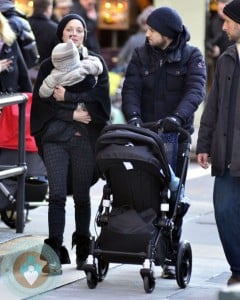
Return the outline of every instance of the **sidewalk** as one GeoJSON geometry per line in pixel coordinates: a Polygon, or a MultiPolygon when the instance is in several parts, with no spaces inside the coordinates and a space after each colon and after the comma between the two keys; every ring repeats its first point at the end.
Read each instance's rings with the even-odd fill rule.
{"type": "MultiPolygon", "coordinates": [[[[164,300],[168,299],[177,300],[197,300],[201,299],[212,300],[233,300],[240,299],[239,292],[239,288],[235,293],[233,288],[224,290],[226,286],[226,282],[230,275],[227,264],[218,239],[214,220],[213,211],[203,214],[193,219],[189,218],[184,225],[183,238],[191,241],[193,256],[193,267],[191,281],[186,289],[179,289],[175,280],[168,280],[160,278],[161,268],[157,266],[155,271],[156,277],[156,286],[151,295],[144,292],[143,283],[139,273],[141,266],[129,265],[119,265],[111,268],[103,282],[98,283],[96,289],[91,290],[87,287],[87,283],[85,278],[78,280],[73,283],[51,291],[40,296],[42,300],[63,299],[67,297],[73,300],[78,299],[97,300],[126,300],[150,299],[153,300],[164,300]]],[[[30,299],[37,299],[36,296],[30,299]]]]}
{"type": "MultiPolygon", "coordinates": [[[[87,299],[110,300],[114,299],[123,300],[134,300],[151,298],[151,300],[162,300],[166,299],[183,300],[205,299],[210,300],[227,300],[240,298],[219,298],[218,293],[226,287],[226,282],[230,275],[229,268],[226,262],[218,236],[213,214],[211,197],[213,180],[208,174],[200,176],[202,171],[195,167],[191,172],[191,178],[187,187],[187,194],[192,201],[190,209],[184,220],[182,239],[189,240],[192,248],[193,256],[193,267],[191,281],[186,289],[179,289],[176,280],[168,280],[160,278],[161,268],[156,266],[156,287],[152,294],[146,294],[143,287],[143,282],[139,272],[141,265],[124,265],[110,264],[110,268],[104,281],[98,284],[96,288],[92,290],[88,288],[84,272],[75,270],[75,249],[71,250],[71,235],[73,228],[74,209],[70,198],[67,204],[67,217],[65,243],[70,253],[72,264],[63,266],[63,276],[44,276],[39,272],[35,278],[33,272],[29,274],[30,269],[22,268],[29,259],[35,259],[33,265],[38,266],[40,262],[38,258],[44,238],[47,236],[47,207],[40,207],[31,211],[30,216],[33,220],[26,225],[24,234],[16,234],[14,230],[6,229],[0,221],[0,282],[1,298],[10,300],[30,298],[47,300],[56,299],[87,299]]],[[[101,183],[92,190],[93,213],[92,218],[94,219],[102,190],[101,183]]],[[[95,230],[92,222],[90,231],[94,234],[95,230]]]]}
{"type": "MultiPolygon", "coordinates": [[[[179,288],[175,280],[160,279],[161,268],[156,266],[156,285],[155,289],[151,295],[151,300],[175,299],[178,300],[197,300],[201,299],[212,300],[218,300],[218,294],[221,289],[226,286],[226,282],[230,275],[224,256],[217,237],[217,234],[212,211],[196,218],[187,220],[184,226],[183,238],[191,241],[193,256],[193,267],[191,280],[189,286],[183,290],[179,288]]],[[[126,299],[142,299],[148,296],[144,291],[142,280],[139,273],[141,266],[137,265],[112,265],[104,281],[98,284],[95,290],[88,289],[84,273],[75,270],[74,253],[71,253],[72,265],[63,265],[63,275],[52,278],[43,286],[31,286],[31,277],[29,280],[29,290],[21,289],[21,285],[28,286],[19,272],[13,276],[6,271],[4,280],[1,275],[0,285],[1,293],[4,299],[14,300],[17,299],[25,299],[31,296],[36,296],[46,291],[50,292],[41,295],[41,299],[45,300],[49,299],[62,299],[66,297],[73,299],[79,299],[79,293],[81,293],[81,299],[96,299],[96,296],[99,300],[126,299]],[[22,280],[18,279],[19,286],[17,287],[16,278],[21,276],[22,280]]],[[[1,270],[10,264],[15,260],[22,255],[32,254],[35,251],[39,253],[44,237],[33,235],[31,236],[22,236],[13,240],[6,242],[0,247],[1,264],[1,270]]],[[[46,276],[40,275],[38,281],[42,282],[46,276]]]]}

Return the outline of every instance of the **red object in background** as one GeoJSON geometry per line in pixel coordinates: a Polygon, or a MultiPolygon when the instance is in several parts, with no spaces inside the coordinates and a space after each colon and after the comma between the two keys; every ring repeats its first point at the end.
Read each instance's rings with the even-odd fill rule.
{"type": "MultiPolygon", "coordinates": [[[[0,116],[0,148],[12,149],[14,150],[18,149],[18,119],[19,111],[18,104],[6,106],[2,109],[2,113],[0,116]]],[[[37,152],[37,147],[33,136],[30,135],[30,115],[32,99],[32,93],[26,93],[28,100],[26,106],[26,143],[25,150],[31,152],[37,152]]]]}

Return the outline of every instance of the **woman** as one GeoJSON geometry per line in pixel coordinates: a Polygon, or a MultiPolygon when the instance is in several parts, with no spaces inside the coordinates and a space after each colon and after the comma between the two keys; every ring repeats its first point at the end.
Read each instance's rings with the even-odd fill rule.
{"type": "Polygon", "coordinates": [[[32,87],[31,82],[29,78],[27,68],[23,58],[19,47],[16,41],[16,36],[9,24],[7,19],[0,12],[0,91],[2,94],[5,93],[28,92],[32,92],[32,87]]]}
{"type": "MultiPolygon", "coordinates": [[[[65,207],[67,192],[68,171],[70,166],[71,172],[73,196],[75,207],[75,221],[76,229],[73,235],[72,245],[76,245],[77,269],[81,270],[88,254],[90,235],[89,229],[90,223],[90,188],[94,180],[95,161],[94,156],[94,144],[102,129],[110,117],[110,106],[108,72],[107,68],[102,58],[98,56],[103,66],[103,71],[97,78],[93,75],[87,75],[85,79],[71,86],[56,85],[51,96],[43,98],[39,97],[39,90],[44,80],[51,72],[54,67],[50,58],[46,59],[41,65],[34,88],[31,116],[31,132],[34,136],[45,163],[47,169],[49,184],[49,210],[48,214],[49,230],[49,237],[44,242],[56,252],[61,264],[70,262],[66,249],[62,246],[65,222],[65,207]],[[69,103],[73,105],[63,105],[69,103]]],[[[68,14],[58,24],[57,35],[60,41],[66,43],[70,38],[78,48],[81,60],[86,56],[86,49],[83,45],[87,35],[87,30],[85,22],[78,14],[68,14]]],[[[57,268],[53,264],[49,263],[43,268],[43,272],[54,274],[61,274],[61,268],[57,268]]],[[[90,56],[97,56],[95,53],[89,52],[90,56]]]]}

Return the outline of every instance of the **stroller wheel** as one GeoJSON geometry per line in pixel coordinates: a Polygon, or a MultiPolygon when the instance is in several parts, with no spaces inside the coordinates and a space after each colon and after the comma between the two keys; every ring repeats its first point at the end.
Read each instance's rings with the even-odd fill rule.
{"type": "Polygon", "coordinates": [[[144,276],[143,280],[144,288],[145,292],[148,293],[152,293],[155,288],[155,279],[150,276],[144,276]]]}
{"type": "MultiPolygon", "coordinates": [[[[9,208],[9,209],[1,211],[1,218],[2,222],[4,222],[8,227],[12,229],[16,229],[16,210],[13,208],[9,208]]],[[[24,222],[26,223],[30,221],[30,217],[29,219],[28,214],[29,212],[27,208],[24,212],[24,222]]]]}
{"type": "Polygon", "coordinates": [[[185,288],[188,284],[190,280],[191,276],[192,268],[192,252],[190,243],[186,241],[182,241],[184,242],[180,242],[178,249],[176,265],[176,279],[178,284],[180,288],[185,288]]]}
{"type": "Polygon", "coordinates": [[[89,288],[89,289],[93,289],[96,288],[98,282],[96,274],[93,273],[95,272],[87,272],[86,274],[87,280],[87,284],[89,288]]]}
{"type": "Polygon", "coordinates": [[[14,229],[16,228],[16,211],[13,209],[9,209],[11,210],[7,210],[1,211],[1,218],[2,222],[4,222],[9,228],[14,229]]]}
{"type": "Polygon", "coordinates": [[[109,267],[109,263],[104,260],[101,258],[99,258],[98,261],[98,280],[99,282],[103,281],[107,274],[109,267]]]}

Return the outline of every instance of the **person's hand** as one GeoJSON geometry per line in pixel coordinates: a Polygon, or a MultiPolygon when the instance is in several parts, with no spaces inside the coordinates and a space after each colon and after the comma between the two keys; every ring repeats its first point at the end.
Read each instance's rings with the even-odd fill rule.
{"type": "Polygon", "coordinates": [[[180,127],[182,122],[181,122],[180,118],[174,116],[170,116],[165,118],[161,121],[161,124],[160,122],[162,128],[164,132],[172,132],[176,131],[178,127],[180,127]]]}
{"type": "Polygon", "coordinates": [[[171,116],[164,118],[161,122],[161,124],[160,122],[162,128],[164,132],[173,132],[177,130],[177,128],[181,126],[181,122],[179,118],[175,117],[169,117],[171,116]]]}
{"type": "Polygon", "coordinates": [[[4,71],[8,71],[10,66],[12,63],[12,59],[4,59],[0,60],[0,73],[4,71]]]}
{"type": "Polygon", "coordinates": [[[97,13],[95,9],[96,8],[91,8],[93,9],[89,9],[87,12],[87,15],[89,19],[93,20],[97,20],[97,13]]]}
{"type": "Polygon", "coordinates": [[[73,115],[73,120],[78,121],[76,122],[81,122],[85,124],[89,124],[87,123],[91,122],[91,117],[88,112],[87,110],[83,110],[83,109],[78,108],[74,110],[73,115]]]}
{"type": "Polygon", "coordinates": [[[129,121],[128,119],[128,124],[134,126],[138,127],[142,127],[142,121],[140,117],[139,116],[136,116],[132,117],[129,121]]]}
{"type": "Polygon", "coordinates": [[[221,53],[220,50],[219,46],[215,45],[216,46],[213,46],[212,56],[215,58],[217,58],[220,54],[221,53]]]}
{"type": "Polygon", "coordinates": [[[201,153],[197,154],[197,161],[200,166],[205,169],[207,169],[209,166],[208,157],[209,157],[207,153],[201,153]]]}
{"type": "Polygon", "coordinates": [[[59,85],[57,85],[54,89],[53,97],[54,97],[56,101],[64,101],[65,88],[63,86],[59,85]]]}

